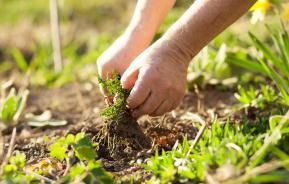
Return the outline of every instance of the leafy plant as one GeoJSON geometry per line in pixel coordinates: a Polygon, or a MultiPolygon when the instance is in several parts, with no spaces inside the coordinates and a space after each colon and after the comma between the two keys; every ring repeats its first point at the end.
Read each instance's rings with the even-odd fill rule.
{"type": "Polygon", "coordinates": [[[274,89],[268,85],[261,85],[261,89],[259,90],[252,86],[249,86],[249,88],[245,88],[241,86],[238,86],[238,93],[235,93],[235,97],[239,100],[238,101],[242,103],[244,107],[253,106],[251,107],[256,107],[262,109],[264,109],[267,105],[272,104],[272,103],[277,101],[278,97],[274,89]]]}
{"type": "Polygon", "coordinates": [[[74,136],[75,135],[70,134],[65,137],[62,137],[58,139],[55,143],[50,146],[50,155],[53,157],[58,159],[62,161],[67,157],[68,157],[68,152],[72,150],[72,154],[76,156],[79,160],[83,161],[84,160],[88,161],[93,160],[96,158],[96,152],[94,148],[94,146],[90,141],[85,135],[84,133],[78,133],[78,134],[74,136]],[[71,148],[71,150],[68,149],[71,148]]]}
{"type": "Polygon", "coordinates": [[[6,97],[2,97],[0,100],[0,118],[6,125],[17,122],[25,106],[26,102],[29,92],[30,91],[26,90],[22,93],[19,93],[17,96],[14,88],[13,87],[10,91],[9,95],[6,97]]]}
{"type": "Polygon", "coordinates": [[[68,174],[62,178],[60,183],[67,183],[79,181],[83,181],[85,183],[112,183],[112,178],[110,174],[103,170],[100,161],[96,160],[97,155],[94,146],[91,142],[85,135],[84,133],[79,133],[75,135],[70,134],[65,137],[59,138],[55,143],[50,146],[50,155],[55,158],[59,159],[62,162],[65,158],[68,164],[71,156],[76,156],[80,162],[72,166],[69,170],[68,174]]]}
{"type": "Polygon", "coordinates": [[[239,57],[236,55],[230,55],[230,63],[237,65],[252,71],[260,73],[272,79],[278,88],[281,94],[283,103],[289,106],[289,73],[289,36],[285,26],[281,26],[281,28],[277,30],[273,30],[268,27],[268,30],[271,36],[271,40],[274,44],[274,49],[270,48],[269,44],[266,44],[260,41],[254,34],[250,33],[250,37],[254,45],[258,50],[261,54],[259,56],[239,57]]]}
{"type": "Polygon", "coordinates": [[[85,183],[98,183],[102,184],[113,183],[112,177],[109,173],[102,169],[102,166],[100,162],[98,161],[88,161],[87,165],[86,166],[80,163],[77,164],[71,167],[69,172],[66,176],[62,178],[60,183],[69,183],[78,181],[79,182],[81,181],[85,183]]]}
{"type": "MultiPolygon", "coordinates": [[[[66,158],[67,164],[71,164],[69,161],[70,157],[75,156],[79,159],[79,162],[71,166],[67,165],[69,169],[65,175],[59,178],[58,183],[77,183],[81,182],[86,183],[99,183],[101,184],[112,183],[112,176],[102,168],[100,161],[96,160],[96,153],[93,145],[84,133],[80,133],[76,135],[70,134],[65,137],[58,138],[55,143],[51,145],[50,150],[50,156],[56,158],[62,161],[66,158]]],[[[3,176],[0,176],[0,182],[9,183],[38,183],[42,182],[49,183],[54,183],[54,180],[45,177],[46,174],[48,174],[46,167],[40,167],[35,171],[26,167],[25,155],[17,151],[14,156],[10,157],[9,161],[3,168],[3,176]]],[[[47,165],[48,162],[42,161],[41,165],[47,165]]]]}
{"type": "MultiPolygon", "coordinates": [[[[151,183],[173,183],[177,181],[182,183],[191,182],[203,182],[209,177],[216,181],[223,183],[242,183],[247,182],[256,178],[260,175],[260,180],[267,175],[269,179],[268,181],[288,181],[275,177],[274,172],[274,168],[257,173],[254,175],[250,175],[250,172],[260,171],[257,165],[261,167],[263,163],[271,159],[275,152],[270,149],[273,147],[277,147],[281,137],[285,137],[287,133],[281,133],[277,139],[267,139],[277,132],[276,127],[269,131],[269,124],[265,131],[260,131],[259,126],[255,127],[249,124],[245,124],[235,125],[227,123],[221,126],[219,121],[215,120],[211,128],[205,131],[202,138],[199,141],[193,151],[188,153],[191,143],[191,142],[186,139],[180,144],[176,144],[172,150],[173,151],[163,152],[160,156],[157,151],[156,155],[148,160],[148,162],[143,166],[152,173],[151,183]],[[261,155],[259,154],[261,149],[265,150],[261,155]],[[268,144],[269,143],[270,147],[266,146],[264,149],[264,144],[268,144]]],[[[287,162],[289,157],[286,152],[281,152],[283,156],[283,160],[287,162]]],[[[270,121],[271,126],[275,127],[276,121],[273,123],[271,119],[270,121]]],[[[284,168],[284,164],[276,168],[284,168]]],[[[260,126],[265,122],[259,122],[260,126]]],[[[282,170],[283,171],[288,174],[288,171],[282,170]]]]}
{"type": "Polygon", "coordinates": [[[212,47],[207,46],[195,57],[194,61],[190,64],[188,72],[188,84],[189,90],[191,90],[193,86],[193,84],[197,84],[198,86],[203,87],[208,84],[226,84],[226,80],[230,78],[231,78],[232,75],[230,66],[225,62],[227,55],[227,46],[223,43],[218,50],[212,47]]]}
{"type": "Polygon", "coordinates": [[[26,163],[25,158],[25,154],[18,152],[17,152],[12,156],[10,157],[9,161],[3,168],[3,176],[0,176],[0,181],[4,182],[5,183],[30,183],[33,181],[39,181],[31,175],[24,172],[24,167],[26,163]]]}

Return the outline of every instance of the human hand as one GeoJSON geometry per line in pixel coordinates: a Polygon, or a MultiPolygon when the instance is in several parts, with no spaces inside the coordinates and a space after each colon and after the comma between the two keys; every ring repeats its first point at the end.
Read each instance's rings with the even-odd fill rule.
{"type": "Polygon", "coordinates": [[[123,74],[123,73],[133,60],[133,59],[140,53],[136,52],[135,45],[136,44],[131,37],[126,35],[122,35],[98,58],[97,63],[98,73],[102,79],[105,79],[110,77],[114,71],[120,73],[118,74],[123,74]]]}
{"type": "Polygon", "coordinates": [[[188,63],[182,59],[182,57],[175,49],[165,42],[157,42],[145,51],[130,64],[129,68],[124,73],[121,79],[123,88],[130,89],[132,88],[130,95],[127,100],[129,108],[132,109],[134,117],[139,117],[146,114],[153,116],[158,116],[170,111],[177,107],[181,101],[185,93],[186,85],[186,78],[188,63]]]}
{"type": "MultiPolygon", "coordinates": [[[[112,44],[110,48],[105,51],[99,58],[97,61],[98,74],[102,79],[106,79],[111,77],[114,71],[120,74],[123,74],[124,72],[133,60],[144,50],[146,46],[144,43],[147,40],[142,40],[137,37],[132,35],[133,34],[125,34],[120,37],[112,44]]],[[[114,97],[108,97],[108,96],[105,89],[104,89],[100,86],[101,91],[105,98],[107,103],[112,102],[113,98],[114,97]]]]}

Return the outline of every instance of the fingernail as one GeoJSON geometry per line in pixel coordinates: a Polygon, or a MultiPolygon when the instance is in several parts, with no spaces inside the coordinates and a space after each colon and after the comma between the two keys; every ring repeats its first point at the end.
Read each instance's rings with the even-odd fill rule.
{"type": "Polygon", "coordinates": [[[130,106],[131,104],[131,100],[129,96],[126,101],[127,105],[130,106]]]}
{"type": "Polygon", "coordinates": [[[121,79],[121,84],[124,89],[126,87],[126,83],[125,76],[122,76],[121,79]]]}

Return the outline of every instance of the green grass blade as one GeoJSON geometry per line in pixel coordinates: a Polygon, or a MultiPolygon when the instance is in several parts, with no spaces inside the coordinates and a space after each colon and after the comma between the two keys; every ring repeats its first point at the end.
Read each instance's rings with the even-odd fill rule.
{"type": "Polygon", "coordinates": [[[288,78],[289,78],[289,72],[283,65],[279,58],[267,47],[254,35],[251,33],[249,33],[251,39],[256,47],[264,54],[265,58],[271,61],[274,66],[288,78]]]}
{"type": "Polygon", "coordinates": [[[260,63],[253,61],[252,61],[248,59],[248,60],[244,58],[238,58],[234,55],[230,54],[226,60],[227,63],[230,64],[246,69],[250,71],[259,73],[264,74],[266,75],[267,73],[266,72],[260,64],[260,63]]]}
{"type": "Polygon", "coordinates": [[[12,49],[11,52],[11,54],[15,61],[18,67],[22,72],[26,72],[27,71],[29,67],[22,53],[17,49],[12,49]]]}
{"type": "Polygon", "coordinates": [[[275,82],[281,93],[284,98],[285,99],[289,99],[289,95],[287,89],[289,89],[289,85],[288,82],[272,69],[268,67],[266,63],[264,61],[260,60],[260,62],[264,69],[267,73],[268,76],[274,81],[275,81],[275,82]]]}

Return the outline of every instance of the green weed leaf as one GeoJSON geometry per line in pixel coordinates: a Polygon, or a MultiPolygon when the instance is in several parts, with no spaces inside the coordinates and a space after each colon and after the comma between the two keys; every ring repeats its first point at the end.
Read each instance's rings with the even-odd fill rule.
{"type": "Polygon", "coordinates": [[[5,101],[3,105],[1,115],[1,119],[6,123],[11,123],[13,120],[13,118],[16,112],[17,112],[18,104],[16,97],[13,95],[12,95],[8,97],[5,101]]]}
{"type": "Polygon", "coordinates": [[[50,156],[58,159],[62,161],[64,160],[66,156],[66,152],[68,148],[68,145],[66,144],[62,141],[59,141],[50,146],[50,156]]]}

